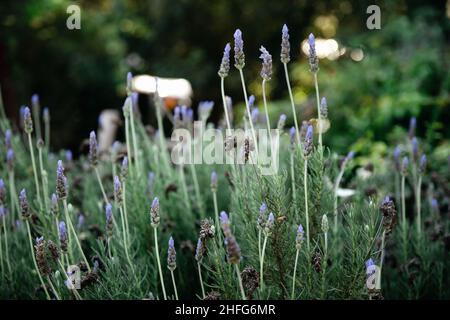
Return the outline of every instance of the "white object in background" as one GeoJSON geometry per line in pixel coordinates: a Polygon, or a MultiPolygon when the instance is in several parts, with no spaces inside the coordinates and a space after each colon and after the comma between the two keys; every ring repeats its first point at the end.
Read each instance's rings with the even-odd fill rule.
{"type": "Polygon", "coordinates": [[[99,117],[99,128],[97,136],[98,142],[98,150],[100,155],[109,150],[115,140],[118,127],[121,123],[119,112],[116,110],[107,109],[102,111],[99,117]]]}

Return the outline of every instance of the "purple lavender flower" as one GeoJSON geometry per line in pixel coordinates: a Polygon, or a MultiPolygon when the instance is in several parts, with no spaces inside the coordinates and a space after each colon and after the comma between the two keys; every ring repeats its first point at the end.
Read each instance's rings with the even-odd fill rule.
{"type": "Polygon", "coordinates": [[[260,50],[261,54],[259,58],[263,60],[262,64],[262,68],[260,74],[263,79],[267,81],[271,79],[272,73],[272,57],[266,49],[262,46],[261,45],[260,50]]]}
{"type": "Polygon", "coordinates": [[[31,115],[30,109],[28,107],[24,107],[23,112],[23,122],[24,130],[27,134],[31,134],[33,131],[33,121],[31,115]]]}
{"type": "Polygon", "coordinates": [[[198,114],[201,121],[206,122],[206,121],[209,117],[214,106],[214,102],[212,101],[201,101],[198,106],[198,114]]]}
{"type": "Polygon", "coordinates": [[[106,232],[108,236],[108,237],[112,237],[113,233],[113,226],[112,209],[112,205],[109,203],[107,203],[105,207],[106,223],[106,232]]]}
{"type": "Polygon", "coordinates": [[[68,188],[67,183],[67,179],[64,173],[64,168],[61,160],[58,160],[57,164],[57,168],[56,189],[56,193],[59,200],[63,200],[67,198],[67,194],[68,188]]]}
{"type": "Polygon", "coordinates": [[[409,161],[408,157],[405,156],[402,161],[401,168],[401,174],[404,176],[406,176],[408,172],[409,161]]]}
{"type": "Polygon", "coordinates": [[[44,122],[49,123],[50,121],[50,115],[49,108],[46,107],[44,108],[43,109],[42,115],[44,122]]]}
{"type": "Polygon", "coordinates": [[[126,90],[127,90],[127,94],[130,95],[132,91],[132,84],[133,76],[131,72],[129,72],[127,73],[127,77],[126,81],[127,85],[126,90]]]}
{"type": "Polygon", "coordinates": [[[39,97],[38,94],[33,94],[31,97],[31,101],[32,107],[38,107],[40,103],[39,101],[39,97]]]}
{"type": "Polygon", "coordinates": [[[288,28],[286,24],[284,24],[282,30],[282,34],[281,51],[280,58],[281,62],[287,64],[290,60],[290,48],[289,35],[288,28]]]}
{"type": "Polygon", "coordinates": [[[128,176],[128,168],[129,170],[128,160],[127,156],[125,156],[122,161],[121,169],[121,173],[120,173],[122,181],[124,181],[125,182],[128,176]]]}
{"type": "Polygon", "coordinates": [[[12,133],[10,129],[7,129],[5,132],[5,145],[6,149],[10,149],[12,147],[11,143],[12,133]]]}
{"type": "Polygon", "coordinates": [[[93,165],[93,167],[97,166],[98,162],[98,146],[95,132],[93,131],[90,132],[89,143],[89,161],[92,167],[93,165]]]}
{"type": "Polygon", "coordinates": [[[31,214],[30,212],[30,208],[25,189],[23,189],[20,191],[19,198],[20,211],[23,219],[27,219],[29,218],[31,214]]]}
{"type": "Polygon", "coordinates": [[[224,49],[224,51],[222,59],[218,73],[219,76],[223,78],[227,77],[230,69],[230,53],[231,47],[229,43],[227,43],[224,49]]]}
{"type": "Polygon", "coordinates": [[[313,34],[311,33],[308,38],[309,48],[309,60],[310,68],[311,72],[315,73],[319,70],[318,65],[318,58],[316,53],[315,44],[315,38],[313,34]]]}
{"type": "Polygon", "coordinates": [[[278,129],[281,130],[284,128],[287,117],[285,114],[281,114],[278,121],[277,126],[278,129]]]}
{"type": "Polygon", "coordinates": [[[248,99],[248,104],[250,109],[252,109],[254,107],[255,101],[255,97],[254,95],[250,95],[250,97],[248,99]]]}
{"type": "Polygon", "coordinates": [[[375,265],[375,264],[372,258],[371,258],[365,262],[366,268],[366,269],[370,269],[368,268],[375,265]]]}
{"type": "Polygon", "coordinates": [[[400,171],[401,166],[400,165],[400,161],[401,149],[399,145],[397,145],[394,150],[393,155],[394,163],[397,170],[400,171]]]}
{"type": "Polygon", "coordinates": [[[229,228],[229,219],[227,213],[225,211],[221,211],[220,216],[220,223],[224,233],[225,234],[229,232],[231,232],[229,228]]]}
{"type": "Polygon", "coordinates": [[[435,213],[439,213],[439,204],[436,198],[432,198],[431,201],[431,205],[432,209],[435,213]]]}
{"type": "Polygon", "coordinates": [[[153,188],[155,180],[155,173],[151,171],[149,172],[148,173],[147,183],[148,191],[149,195],[151,196],[153,192],[153,188]]]}
{"type": "Polygon", "coordinates": [[[217,191],[218,183],[218,177],[216,172],[214,170],[211,174],[211,185],[210,183],[211,189],[214,193],[215,192],[217,191]]]}
{"type": "Polygon", "coordinates": [[[294,126],[290,128],[289,132],[291,147],[294,147],[295,146],[296,134],[296,130],[294,126]]]}
{"type": "Polygon", "coordinates": [[[152,202],[150,213],[151,219],[151,224],[153,228],[159,227],[158,226],[160,222],[159,205],[159,199],[156,197],[155,197],[152,202]]]}
{"type": "Polygon", "coordinates": [[[415,135],[416,127],[416,119],[417,118],[413,117],[410,119],[408,135],[411,140],[415,135]]]}
{"type": "Polygon", "coordinates": [[[260,230],[264,230],[266,223],[266,217],[267,205],[263,202],[260,207],[259,210],[259,212],[257,220],[257,226],[260,230]]]}
{"type": "Polygon", "coordinates": [[[85,216],[83,214],[79,214],[77,224],[77,229],[81,229],[84,225],[85,221],[85,216]]]}
{"type": "Polygon", "coordinates": [[[420,156],[419,167],[419,171],[420,173],[424,173],[426,169],[427,163],[427,158],[425,154],[422,154],[421,158],[420,156]]]}
{"type": "Polygon", "coordinates": [[[51,208],[50,210],[53,215],[58,215],[59,211],[58,197],[57,196],[54,192],[51,197],[51,208]]]}
{"type": "Polygon", "coordinates": [[[412,151],[413,161],[416,163],[419,157],[419,150],[418,141],[416,137],[413,137],[411,140],[412,151]]]}
{"type": "Polygon", "coordinates": [[[172,237],[171,236],[168,242],[168,249],[167,266],[169,270],[174,271],[176,268],[176,251],[174,245],[174,241],[172,237]]]}
{"type": "Polygon", "coordinates": [[[244,46],[244,43],[242,38],[242,34],[241,30],[237,29],[234,34],[234,51],[235,67],[238,69],[243,69],[245,65],[245,55],[243,50],[244,46]]]}
{"type": "Polygon", "coordinates": [[[345,160],[346,162],[351,161],[354,157],[355,153],[354,151],[350,151],[345,158],[345,160]]]}
{"type": "Polygon", "coordinates": [[[197,262],[201,262],[202,259],[206,250],[206,248],[202,239],[199,238],[197,244],[195,254],[195,258],[197,262]]]}
{"type": "Polygon", "coordinates": [[[0,206],[4,206],[2,205],[6,204],[6,190],[5,185],[3,179],[0,178],[0,206]]]}
{"type": "Polygon", "coordinates": [[[259,122],[260,112],[259,114],[259,109],[256,107],[254,107],[251,112],[251,120],[253,124],[254,122],[254,124],[259,122]]]}
{"type": "Polygon", "coordinates": [[[275,220],[274,214],[271,211],[268,217],[267,221],[265,225],[264,232],[266,236],[270,235],[274,226],[275,220]]]}
{"type": "Polygon", "coordinates": [[[73,161],[73,154],[71,150],[66,150],[65,154],[65,158],[68,163],[69,161],[69,163],[73,161]]]}
{"type": "Polygon", "coordinates": [[[298,227],[296,237],[296,249],[299,250],[300,250],[302,245],[304,241],[304,230],[301,224],[298,227]]]}
{"type": "Polygon", "coordinates": [[[4,206],[2,204],[0,207],[0,220],[3,221],[3,220],[6,216],[6,210],[4,206]]]}
{"type": "Polygon", "coordinates": [[[66,225],[64,221],[60,221],[58,227],[58,232],[61,250],[64,252],[67,252],[68,241],[67,234],[66,225]]]}
{"type": "Polygon", "coordinates": [[[228,215],[223,210],[220,215],[221,224],[222,228],[225,238],[224,237],[224,242],[226,249],[227,254],[228,262],[233,264],[237,264],[240,262],[241,256],[241,251],[239,246],[237,242],[230,229],[228,215]]]}
{"type": "Polygon", "coordinates": [[[122,188],[120,180],[118,176],[114,176],[114,198],[118,206],[121,206],[123,201],[122,188]]]}
{"type": "Polygon", "coordinates": [[[321,117],[325,119],[328,118],[328,109],[327,102],[325,97],[322,97],[320,107],[320,113],[321,117]]]}
{"type": "Polygon", "coordinates": [[[307,130],[305,135],[305,139],[303,147],[304,147],[303,153],[305,158],[309,157],[311,155],[313,148],[313,129],[312,125],[308,125],[307,130]]]}

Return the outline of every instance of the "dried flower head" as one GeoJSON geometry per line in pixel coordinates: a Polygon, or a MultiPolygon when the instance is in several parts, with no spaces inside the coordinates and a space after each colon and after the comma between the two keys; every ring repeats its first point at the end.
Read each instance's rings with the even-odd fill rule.
{"type": "Polygon", "coordinates": [[[259,282],[260,276],[259,272],[254,268],[252,267],[246,267],[241,273],[242,279],[242,283],[248,300],[252,299],[252,296],[259,286],[259,282]]]}
{"type": "Polygon", "coordinates": [[[309,50],[309,60],[310,68],[311,72],[316,73],[317,73],[319,69],[318,64],[318,58],[316,53],[315,44],[315,38],[313,34],[311,33],[308,38],[309,50]]]}
{"type": "Polygon", "coordinates": [[[120,180],[118,176],[114,176],[114,198],[116,202],[119,207],[122,205],[123,199],[122,188],[120,180]]]}
{"type": "Polygon", "coordinates": [[[284,24],[282,30],[282,34],[281,51],[280,58],[281,62],[287,64],[290,60],[290,48],[289,35],[288,28],[286,24],[284,24]]]}
{"type": "Polygon", "coordinates": [[[238,69],[243,69],[245,65],[245,55],[243,50],[244,48],[244,43],[242,38],[242,34],[241,30],[237,29],[234,34],[234,51],[235,67],[238,69]]]}
{"type": "Polygon", "coordinates": [[[43,140],[44,139],[38,138],[37,142],[36,143],[36,147],[39,149],[43,149],[45,145],[45,144],[43,140]]]}
{"type": "Polygon", "coordinates": [[[172,237],[170,237],[168,244],[168,251],[167,262],[167,266],[169,270],[174,271],[176,268],[176,251],[174,245],[174,241],[172,237]]]}
{"type": "Polygon", "coordinates": [[[396,223],[396,211],[394,202],[387,196],[383,199],[383,200],[380,206],[380,210],[383,216],[383,226],[386,232],[386,234],[390,234],[394,227],[396,223]]]}
{"type": "Polygon", "coordinates": [[[204,218],[206,219],[201,220],[200,227],[200,232],[199,237],[201,240],[206,242],[207,239],[211,239],[214,237],[215,233],[215,229],[213,220],[209,218],[204,218]]]}
{"type": "Polygon", "coordinates": [[[152,202],[151,209],[150,208],[151,224],[153,228],[155,228],[159,226],[160,220],[159,207],[160,209],[159,203],[159,199],[156,197],[155,197],[152,202]]]}
{"type": "Polygon", "coordinates": [[[50,255],[54,262],[57,262],[60,256],[59,249],[55,243],[53,241],[49,240],[48,239],[47,246],[47,247],[49,251],[50,255]]]}
{"type": "Polygon", "coordinates": [[[36,238],[35,253],[36,262],[39,270],[40,274],[44,276],[50,275],[51,271],[51,269],[48,263],[46,253],[46,243],[43,236],[39,238],[36,238]]]}
{"type": "Polygon", "coordinates": [[[33,131],[33,122],[31,114],[29,107],[24,107],[22,117],[23,115],[23,124],[24,130],[27,134],[31,134],[33,131]]]}
{"type": "Polygon", "coordinates": [[[303,148],[304,149],[303,152],[305,158],[307,158],[311,155],[313,148],[313,129],[312,125],[308,125],[305,137],[303,148]]]}
{"type": "Polygon", "coordinates": [[[113,222],[112,205],[109,203],[107,203],[105,207],[106,225],[106,232],[108,236],[108,237],[112,237],[113,233],[113,222]]]}
{"type": "Polygon", "coordinates": [[[320,251],[316,250],[313,254],[312,258],[311,263],[315,271],[320,274],[322,271],[322,257],[320,251]]]}
{"type": "Polygon", "coordinates": [[[96,135],[94,131],[92,131],[90,132],[89,143],[89,161],[92,167],[93,165],[93,167],[97,166],[98,162],[98,145],[96,135]]]}
{"type": "Polygon", "coordinates": [[[278,121],[277,125],[277,129],[282,130],[283,130],[286,122],[287,116],[285,114],[281,114],[278,121]]]}
{"type": "Polygon", "coordinates": [[[216,300],[220,300],[221,298],[221,296],[219,292],[215,291],[210,291],[212,292],[207,293],[203,300],[212,300],[212,301],[216,300]]]}
{"type": "Polygon", "coordinates": [[[328,109],[327,102],[325,97],[322,97],[320,107],[320,113],[321,117],[325,119],[328,118],[328,109]]]}
{"type": "Polygon", "coordinates": [[[64,168],[61,160],[58,160],[57,165],[56,189],[56,194],[59,200],[63,200],[67,198],[68,187],[67,184],[67,179],[64,173],[64,168]]]}
{"type": "Polygon", "coordinates": [[[300,250],[302,245],[304,241],[304,230],[301,224],[298,227],[296,237],[296,249],[299,250],[300,250]]]}
{"type": "Polygon", "coordinates": [[[322,216],[321,227],[323,233],[327,233],[329,229],[328,219],[326,214],[325,214],[322,216]]]}
{"type": "Polygon", "coordinates": [[[68,244],[67,232],[65,223],[64,221],[60,221],[58,225],[58,233],[60,244],[61,249],[63,252],[67,252],[68,244]]]}
{"type": "Polygon", "coordinates": [[[20,210],[22,218],[24,219],[28,219],[29,218],[31,214],[30,212],[30,208],[25,189],[23,189],[20,191],[19,198],[20,210]]]}
{"type": "Polygon", "coordinates": [[[260,74],[263,79],[267,81],[271,79],[272,73],[272,57],[268,51],[262,46],[261,45],[260,50],[261,54],[259,58],[263,60],[262,63],[262,68],[260,74]]]}
{"type": "Polygon", "coordinates": [[[229,73],[230,67],[230,53],[231,47],[229,43],[228,42],[225,46],[223,55],[222,59],[218,73],[219,76],[223,78],[227,77],[229,73]]]}

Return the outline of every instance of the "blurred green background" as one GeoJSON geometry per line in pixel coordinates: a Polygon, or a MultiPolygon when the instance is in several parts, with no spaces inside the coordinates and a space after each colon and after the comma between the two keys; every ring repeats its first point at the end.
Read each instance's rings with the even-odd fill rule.
{"type": "MultiPolygon", "coordinates": [[[[234,30],[238,27],[243,31],[246,57],[245,71],[249,92],[255,94],[258,104],[261,99],[259,46],[264,45],[273,56],[274,74],[268,89],[273,122],[283,111],[292,120],[286,87],[279,58],[282,25],[286,23],[290,29],[292,61],[289,65],[295,100],[303,120],[311,117],[314,103],[314,93],[306,57],[300,44],[311,31],[319,38],[334,39],[339,45],[339,55],[320,60],[319,84],[322,94],[328,98],[331,126],[325,137],[325,142],[338,152],[343,153],[352,148],[362,155],[380,154],[400,137],[412,116],[418,117],[418,135],[429,142],[430,148],[442,148],[443,158],[448,156],[450,131],[449,25],[450,1],[327,1],[288,0],[278,1],[151,0],[147,1],[129,0],[72,1],[58,0],[25,1],[2,0],[0,6],[0,83],[8,115],[17,121],[19,105],[29,105],[32,93],[40,94],[41,105],[49,107],[52,119],[52,145],[54,149],[69,148],[77,152],[80,143],[97,124],[99,112],[106,108],[121,108],[125,95],[125,77],[127,71],[164,77],[182,77],[190,80],[194,91],[194,107],[199,100],[215,100],[217,105],[211,119],[217,122],[222,112],[217,72],[225,43],[232,42],[234,30]],[[366,7],[376,3],[381,9],[381,30],[368,30],[366,26],[366,7]],[[81,30],[66,29],[67,6],[75,3],[81,7],[81,30]]],[[[226,82],[226,89],[238,108],[242,103],[242,93],[237,71],[233,70],[226,82]]]]}

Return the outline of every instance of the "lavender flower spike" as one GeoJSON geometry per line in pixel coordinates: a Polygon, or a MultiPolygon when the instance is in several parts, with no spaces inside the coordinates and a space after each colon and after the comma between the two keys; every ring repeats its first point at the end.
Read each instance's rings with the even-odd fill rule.
{"type": "Polygon", "coordinates": [[[5,205],[6,201],[6,190],[5,185],[3,179],[0,178],[0,206],[1,206],[5,205]]]}
{"type": "Polygon", "coordinates": [[[296,249],[299,250],[300,250],[302,245],[304,241],[304,230],[302,225],[300,224],[298,227],[297,231],[296,240],[296,249]]]}
{"type": "Polygon", "coordinates": [[[105,207],[106,223],[106,232],[108,236],[108,237],[112,237],[113,233],[113,228],[112,209],[112,205],[109,203],[107,203],[105,207]]]}
{"type": "Polygon", "coordinates": [[[217,174],[214,170],[211,174],[211,185],[210,183],[211,189],[214,193],[215,192],[217,191],[218,183],[218,179],[217,174]]]}
{"type": "Polygon", "coordinates": [[[281,50],[280,59],[282,63],[287,64],[290,60],[290,48],[289,35],[288,28],[286,24],[284,24],[282,30],[282,35],[281,50]]]}
{"type": "Polygon", "coordinates": [[[296,130],[294,126],[290,128],[289,132],[291,147],[294,147],[295,143],[296,135],[296,130]]]}
{"type": "Polygon", "coordinates": [[[56,194],[59,200],[63,200],[67,198],[67,179],[65,176],[64,172],[64,168],[61,160],[58,160],[57,167],[56,189],[56,194]]]}
{"type": "Polygon", "coordinates": [[[159,200],[156,196],[153,200],[151,207],[150,213],[151,219],[151,226],[154,228],[158,227],[159,223],[160,223],[159,206],[159,200]]]}
{"type": "Polygon", "coordinates": [[[325,97],[322,97],[320,107],[320,111],[321,117],[325,119],[328,118],[328,109],[327,102],[325,97]]]}
{"type": "Polygon", "coordinates": [[[416,129],[416,126],[417,122],[415,117],[413,117],[410,119],[408,135],[411,140],[414,137],[416,129]]]}
{"type": "Polygon", "coordinates": [[[275,220],[274,214],[271,211],[268,217],[267,222],[266,221],[264,232],[266,236],[270,235],[274,226],[275,220]]]}
{"type": "Polygon", "coordinates": [[[195,254],[195,258],[197,262],[201,262],[202,259],[206,250],[204,243],[201,238],[199,238],[197,244],[195,254]]]}
{"type": "Polygon", "coordinates": [[[425,172],[427,164],[427,158],[425,154],[423,154],[420,159],[419,164],[419,171],[421,174],[425,172]]]}
{"type": "Polygon", "coordinates": [[[267,205],[263,202],[260,207],[259,212],[259,214],[257,220],[257,226],[260,230],[264,230],[266,222],[266,218],[267,205]]]}
{"type": "Polygon", "coordinates": [[[400,160],[401,150],[399,145],[397,145],[394,150],[393,154],[393,158],[395,166],[398,171],[400,171],[400,160]]]}
{"type": "Polygon", "coordinates": [[[123,199],[122,188],[120,180],[118,176],[114,176],[114,198],[116,202],[119,207],[122,205],[123,199]]]}
{"type": "Polygon", "coordinates": [[[409,161],[408,157],[405,156],[402,161],[401,168],[401,175],[406,176],[408,172],[409,161]]]}
{"type": "Polygon", "coordinates": [[[98,146],[95,132],[93,131],[90,132],[89,143],[89,161],[92,167],[93,165],[93,167],[97,166],[98,162],[98,146]]]}
{"type": "Polygon", "coordinates": [[[58,198],[56,194],[54,192],[51,197],[51,206],[50,210],[53,215],[58,215],[59,211],[58,198]]]}
{"type": "Polygon", "coordinates": [[[237,264],[240,262],[241,256],[241,251],[239,246],[235,238],[231,232],[231,228],[230,230],[228,215],[225,213],[227,212],[222,211],[220,217],[223,232],[225,236],[224,241],[224,243],[226,247],[228,262],[233,264],[237,264]]]}
{"type": "Polygon", "coordinates": [[[24,107],[23,112],[23,120],[24,130],[27,134],[31,134],[33,131],[33,121],[31,115],[31,113],[29,107],[24,107]]]}
{"type": "Polygon", "coordinates": [[[22,189],[19,195],[19,199],[20,211],[23,219],[27,219],[31,216],[29,204],[27,197],[25,189],[22,189]]]}
{"type": "Polygon", "coordinates": [[[317,73],[319,69],[318,64],[318,58],[316,53],[315,44],[315,38],[313,34],[311,33],[308,38],[309,48],[309,60],[310,68],[311,72],[316,73],[317,73]]]}
{"type": "Polygon", "coordinates": [[[8,149],[12,147],[11,143],[12,133],[10,129],[7,129],[5,132],[5,147],[8,149]]]}
{"type": "Polygon", "coordinates": [[[174,241],[172,237],[173,236],[171,236],[168,243],[168,249],[167,266],[170,271],[174,271],[176,268],[176,251],[174,245],[174,241]]]}
{"type": "Polygon", "coordinates": [[[58,227],[58,232],[61,249],[63,252],[67,252],[68,242],[67,237],[67,233],[66,226],[64,221],[60,221],[58,227]]]}
{"type": "Polygon", "coordinates": [[[305,135],[304,148],[304,157],[306,158],[310,156],[312,152],[313,148],[313,129],[312,125],[308,125],[307,130],[305,135]]]}
{"type": "Polygon", "coordinates": [[[224,51],[218,74],[221,78],[224,78],[228,76],[230,68],[230,53],[231,47],[229,43],[227,43],[224,49],[224,51]]]}
{"type": "Polygon", "coordinates": [[[131,72],[128,72],[127,75],[127,84],[126,91],[127,89],[127,94],[130,95],[132,91],[132,84],[133,76],[131,72]]]}
{"type": "Polygon", "coordinates": [[[282,130],[284,128],[287,117],[285,114],[281,114],[278,121],[277,128],[277,129],[282,130]]]}
{"type": "Polygon", "coordinates": [[[129,168],[128,164],[128,160],[127,156],[125,156],[122,161],[121,170],[121,174],[120,172],[121,178],[124,182],[125,182],[128,176],[128,168],[129,168]]]}
{"type": "Polygon", "coordinates": [[[238,69],[243,69],[245,65],[245,55],[243,50],[244,46],[244,43],[242,38],[242,34],[241,30],[237,29],[234,34],[234,49],[235,67],[238,69]]]}
{"type": "Polygon", "coordinates": [[[416,162],[417,162],[419,155],[419,147],[417,138],[415,136],[411,139],[412,151],[413,161],[416,162]]]}
{"type": "Polygon", "coordinates": [[[262,68],[260,74],[263,79],[267,81],[271,79],[272,73],[272,57],[266,49],[262,46],[261,45],[260,50],[261,54],[259,58],[263,60],[262,64],[262,68]]]}

